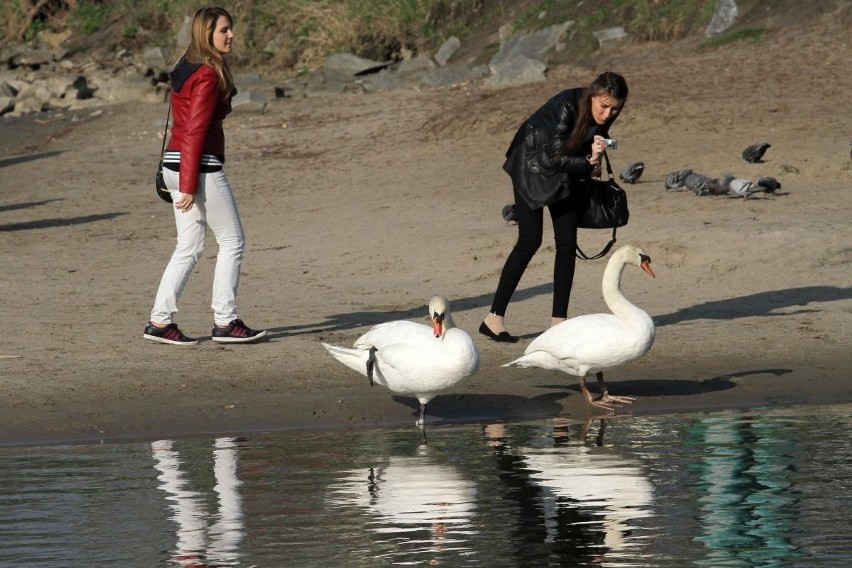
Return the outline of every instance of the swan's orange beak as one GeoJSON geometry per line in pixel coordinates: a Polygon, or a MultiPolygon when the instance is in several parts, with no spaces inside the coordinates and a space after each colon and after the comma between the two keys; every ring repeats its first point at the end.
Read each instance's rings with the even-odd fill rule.
{"type": "Polygon", "coordinates": [[[435,314],[433,317],[433,333],[436,338],[441,338],[443,334],[443,314],[435,314]]]}
{"type": "Polygon", "coordinates": [[[655,277],[655,273],[653,271],[650,266],[650,259],[646,259],[642,261],[640,265],[643,270],[644,271],[650,275],[650,276],[655,277]]]}

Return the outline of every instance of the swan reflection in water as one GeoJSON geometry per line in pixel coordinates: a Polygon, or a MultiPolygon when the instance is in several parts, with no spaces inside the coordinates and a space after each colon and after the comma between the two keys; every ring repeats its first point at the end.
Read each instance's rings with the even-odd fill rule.
{"type": "Polygon", "coordinates": [[[377,534],[386,535],[390,546],[386,555],[400,562],[405,554],[415,554],[422,559],[422,553],[440,553],[465,549],[465,543],[474,532],[473,522],[478,489],[475,483],[465,478],[454,465],[439,462],[425,446],[420,446],[417,456],[393,456],[385,458],[380,465],[348,471],[331,490],[330,502],[337,507],[358,507],[367,513],[370,518],[366,527],[377,534]]]}
{"type": "MultiPolygon", "coordinates": [[[[541,547],[555,546],[546,554],[592,562],[600,562],[617,557],[637,558],[640,554],[636,549],[645,545],[632,521],[653,515],[653,486],[643,465],[638,459],[619,453],[617,449],[602,446],[607,419],[600,419],[600,427],[594,445],[586,444],[586,438],[593,419],[587,419],[580,429],[580,435],[576,441],[568,441],[568,421],[556,417],[553,421],[551,436],[523,436],[513,437],[506,434],[510,426],[493,424],[486,427],[485,436],[505,470],[512,470],[516,485],[520,479],[526,485],[539,490],[522,492],[535,498],[535,507],[522,507],[526,511],[536,511],[539,517],[525,519],[525,540],[530,542],[534,538],[541,547]]],[[[527,554],[543,554],[540,550],[527,554]]]]}
{"type": "Polygon", "coordinates": [[[154,466],[158,471],[159,488],[165,492],[173,513],[170,519],[177,523],[177,541],[172,560],[183,567],[206,568],[238,565],[239,546],[244,535],[244,526],[242,502],[238,489],[241,484],[237,477],[238,449],[238,439],[226,437],[215,439],[213,450],[213,468],[216,482],[213,489],[217,496],[217,511],[213,514],[206,510],[206,493],[190,489],[191,483],[173,440],[160,440],[151,443],[154,466]]]}

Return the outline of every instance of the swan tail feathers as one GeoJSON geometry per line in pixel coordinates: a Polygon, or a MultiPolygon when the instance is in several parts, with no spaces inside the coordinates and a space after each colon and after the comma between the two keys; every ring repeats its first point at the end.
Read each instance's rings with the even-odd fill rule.
{"type": "Polygon", "coordinates": [[[351,369],[368,376],[368,362],[373,359],[371,350],[365,349],[357,349],[341,347],[322,342],[321,344],[335,359],[351,369]]]}
{"type": "Polygon", "coordinates": [[[502,367],[514,367],[529,368],[530,366],[527,360],[527,356],[523,356],[519,358],[508,363],[502,365],[502,367]]]}
{"type": "Polygon", "coordinates": [[[538,368],[550,370],[564,371],[558,359],[547,353],[540,351],[534,351],[534,352],[526,354],[515,360],[503,365],[503,367],[538,368]]]}

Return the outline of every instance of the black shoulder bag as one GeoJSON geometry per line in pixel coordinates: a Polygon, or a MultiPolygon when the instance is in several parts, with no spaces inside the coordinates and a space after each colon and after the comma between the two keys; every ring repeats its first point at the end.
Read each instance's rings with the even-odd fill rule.
{"type": "Polygon", "coordinates": [[[164,182],[163,173],[163,162],[166,140],[169,124],[171,104],[169,102],[161,151],[161,155],[157,170],[155,181],[155,185],[157,196],[168,203],[172,203],[172,198],[169,190],[164,182]]]}
{"type": "Polygon", "coordinates": [[[604,153],[608,179],[597,180],[593,179],[586,180],[585,195],[586,206],[583,214],[579,221],[578,227],[590,229],[611,229],[611,239],[599,253],[593,256],[587,256],[577,245],[576,250],[576,257],[583,260],[591,260],[600,259],[608,253],[616,242],[616,228],[628,224],[629,214],[626,192],[615,180],[608,156],[604,153]]]}

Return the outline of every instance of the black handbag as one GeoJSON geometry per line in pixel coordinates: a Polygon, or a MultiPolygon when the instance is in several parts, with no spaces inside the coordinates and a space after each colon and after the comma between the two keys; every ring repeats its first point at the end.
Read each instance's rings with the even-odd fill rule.
{"type": "Polygon", "coordinates": [[[171,194],[165,183],[163,175],[163,158],[170,117],[170,110],[171,106],[169,102],[169,108],[167,112],[167,116],[161,151],[161,157],[157,169],[155,180],[155,185],[157,196],[161,199],[168,203],[172,203],[172,199],[171,194]]]}
{"type": "Polygon", "coordinates": [[[576,249],[576,256],[583,260],[593,260],[601,258],[609,252],[616,241],[616,231],[618,227],[627,225],[629,218],[629,212],[626,192],[615,180],[608,156],[604,153],[607,172],[607,179],[598,180],[592,179],[587,180],[585,186],[585,196],[586,206],[578,224],[578,228],[597,229],[611,229],[611,239],[599,254],[591,256],[586,255],[578,245],[576,249]]]}

